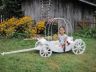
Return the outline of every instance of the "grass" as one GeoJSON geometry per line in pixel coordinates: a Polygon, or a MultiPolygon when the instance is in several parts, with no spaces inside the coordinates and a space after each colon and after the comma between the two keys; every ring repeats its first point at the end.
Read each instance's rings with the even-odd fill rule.
{"type": "MultiPolygon", "coordinates": [[[[47,58],[44,58],[40,57],[39,52],[37,51],[27,52],[15,54],[8,55],[2,56],[0,54],[0,72],[96,72],[96,40],[92,39],[83,38],[83,39],[86,43],[87,47],[85,53],[81,55],[74,55],[72,52],[66,53],[57,54],[59,53],[53,53],[51,57],[47,58]]],[[[34,47],[35,41],[27,41],[20,39],[1,39],[0,42],[0,52],[7,51],[22,49],[34,47]]]]}

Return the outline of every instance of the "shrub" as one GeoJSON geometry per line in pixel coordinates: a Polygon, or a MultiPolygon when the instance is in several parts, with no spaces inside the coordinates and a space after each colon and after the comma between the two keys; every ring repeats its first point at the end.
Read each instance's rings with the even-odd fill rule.
{"type": "Polygon", "coordinates": [[[91,28],[93,29],[85,28],[87,29],[83,29],[79,31],[74,33],[74,35],[82,37],[91,38],[95,38],[96,40],[96,28],[91,28]]]}
{"type": "MultiPolygon", "coordinates": [[[[20,34],[22,38],[24,34],[25,35],[27,35],[23,37],[30,37],[31,33],[30,35],[31,32],[30,32],[32,28],[32,18],[28,16],[24,16],[26,17],[19,18],[16,23],[15,32],[16,36],[19,37],[17,35],[19,34],[20,37],[20,34]]],[[[14,36],[15,36],[15,35],[14,34],[14,36]]]]}
{"type": "Polygon", "coordinates": [[[37,30],[37,33],[42,33],[44,31],[45,27],[45,20],[41,20],[37,22],[36,26],[37,30]]]}
{"type": "Polygon", "coordinates": [[[13,17],[7,20],[2,22],[1,24],[0,22],[0,35],[1,37],[12,38],[13,37],[18,38],[31,37],[36,36],[37,32],[39,34],[43,34],[44,33],[45,25],[45,20],[42,20],[38,21],[36,25],[32,23],[34,23],[34,22],[30,16],[25,16],[23,17],[18,19],[13,17]]]}
{"type": "Polygon", "coordinates": [[[15,24],[17,23],[14,23],[18,20],[17,19],[13,17],[13,18],[10,19],[2,22],[0,25],[0,33],[1,37],[7,37],[7,38],[12,36],[15,30],[15,24]]]}
{"type": "Polygon", "coordinates": [[[3,37],[10,38],[11,37],[18,37],[17,34],[20,36],[20,34],[23,38],[23,36],[26,37],[27,37],[31,34],[27,34],[30,33],[29,30],[26,29],[30,29],[31,31],[32,27],[32,18],[28,16],[24,16],[26,17],[18,18],[20,19],[14,18],[14,17],[2,22],[1,24],[0,22],[0,36],[3,37]],[[17,36],[15,36],[15,35],[16,35],[17,36]],[[27,36],[24,36],[25,35],[27,36]]]}

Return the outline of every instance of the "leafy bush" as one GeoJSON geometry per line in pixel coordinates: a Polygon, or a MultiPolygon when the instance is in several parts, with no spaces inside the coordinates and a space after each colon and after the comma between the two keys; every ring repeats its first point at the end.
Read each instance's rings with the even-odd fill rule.
{"type": "Polygon", "coordinates": [[[6,38],[4,37],[9,38],[14,38],[12,37],[18,38],[31,37],[36,36],[37,32],[38,34],[42,34],[43,31],[44,33],[45,25],[45,20],[41,20],[36,23],[38,24],[33,24],[34,22],[31,17],[27,16],[23,16],[25,17],[19,18],[20,19],[14,18],[14,17],[2,22],[1,24],[0,22],[0,37],[2,37],[6,38]]]}
{"type": "Polygon", "coordinates": [[[87,38],[95,38],[96,40],[96,28],[91,28],[93,29],[85,28],[87,29],[83,29],[79,31],[74,33],[74,35],[87,38]]]}
{"type": "MultiPolygon", "coordinates": [[[[21,37],[30,37],[31,36],[31,32],[30,32],[32,28],[32,18],[28,16],[26,16],[19,19],[16,23],[15,33],[16,35],[19,34],[19,36],[21,35],[21,37]],[[27,35],[25,36],[25,35],[27,35]]],[[[15,35],[14,36],[15,36],[15,35]]],[[[18,37],[18,36],[17,37],[18,37]]]]}
{"type": "Polygon", "coordinates": [[[18,19],[13,17],[13,18],[7,20],[2,22],[0,25],[0,36],[3,37],[9,38],[14,36],[15,38],[18,33],[20,37],[20,35],[23,36],[21,34],[27,35],[25,36],[28,37],[28,35],[31,35],[29,34],[31,30],[32,28],[32,18],[28,16],[26,16],[18,19]],[[30,30],[30,31],[28,30],[29,28],[30,30]],[[16,34],[16,35],[15,36],[15,34],[16,34]]]}
{"type": "Polygon", "coordinates": [[[36,25],[37,30],[37,34],[38,33],[41,34],[39,33],[44,33],[45,25],[45,20],[41,20],[39,21],[38,21],[36,25]]]}
{"type": "Polygon", "coordinates": [[[10,19],[2,22],[0,25],[0,36],[3,37],[11,37],[13,34],[15,30],[15,24],[17,23],[14,23],[18,20],[17,19],[13,17],[13,18],[10,19]]]}

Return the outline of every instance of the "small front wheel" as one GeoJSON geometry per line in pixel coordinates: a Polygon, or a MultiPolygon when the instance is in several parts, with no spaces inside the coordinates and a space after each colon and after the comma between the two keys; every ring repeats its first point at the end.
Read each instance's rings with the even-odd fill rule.
{"type": "Polygon", "coordinates": [[[41,50],[40,51],[40,56],[43,57],[50,57],[52,55],[52,51],[49,47],[48,44],[44,44],[41,50]]]}

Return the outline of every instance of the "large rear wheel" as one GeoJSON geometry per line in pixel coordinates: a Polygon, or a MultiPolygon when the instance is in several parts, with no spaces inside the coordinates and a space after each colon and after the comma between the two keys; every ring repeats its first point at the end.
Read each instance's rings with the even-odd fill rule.
{"type": "Polygon", "coordinates": [[[75,39],[75,42],[72,48],[73,53],[77,55],[79,54],[83,54],[85,50],[86,46],[85,42],[81,39],[77,39],[76,41],[75,39]]]}

